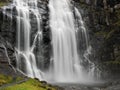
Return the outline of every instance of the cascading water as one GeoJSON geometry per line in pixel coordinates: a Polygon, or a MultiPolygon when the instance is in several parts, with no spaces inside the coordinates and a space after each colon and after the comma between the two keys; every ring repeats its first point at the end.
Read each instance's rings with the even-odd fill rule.
{"type": "Polygon", "coordinates": [[[39,11],[37,7],[37,0],[14,0],[13,4],[15,5],[17,12],[18,16],[17,17],[17,45],[16,49],[17,53],[16,51],[17,63],[17,69],[26,75],[30,77],[36,77],[40,79],[41,79],[40,71],[37,66],[36,61],[36,60],[35,56],[33,52],[37,38],[41,39],[42,37],[42,33],[40,29],[40,21],[41,15],[40,17],[39,11]],[[36,17],[37,25],[38,26],[37,29],[38,29],[37,33],[35,37],[32,45],[30,45],[31,41],[31,31],[32,33],[31,29],[30,16],[31,12],[36,17]]]}
{"type": "Polygon", "coordinates": [[[89,75],[85,75],[85,74],[89,74],[92,71],[90,70],[94,70],[94,64],[89,60],[89,56],[88,55],[90,54],[91,46],[89,45],[88,38],[87,30],[86,29],[80,13],[77,9],[76,7],[75,9],[75,13],[78,18],[78,23],[80,24],[79,28],[75,26],[75,19],[72,10],[71,0],[50,0],[49,4],[50,12],[50,25],[52,34],[52,38],[53,54],[53,65],[52,69],[54,70],[51,70],[53,74],[52,74],[55,81],[62,82],[84,82],[89,75]],[[80,39],[85,43],[85,48],[83,53],[81,55],[86,59],[82,59],[80,55],[79,56],[78,51],[77,44],[78,46],[76,32],[80,29],[82,34],[80,39]],[[89,64],[93,67],[88,70],[88,73],[85,73],[84,67],[81,65],[84,61],[85,60],[89,62],[89,64]]]}
{"type": "MultiPolygon", "coordinates": [[[[13,3],[13,7],[10,7],[11,11],[15,8],[16,8],[17,14],[16,18],[17,28],[17,39],[16,52],[17,64],[16,66],[17,70],[28,76],[33,78],[35,77],[39,79],[43,79],[47,80],[51,82],[54,80],[56,82],[85,82],[90,80],[90,78],[94,77],[94,72],[96,68],[94,62],[93,64],[89,58],[90,53],[91,55],[91,46],[89,43],[88,34],[87,29],[86,29],[80,13],[77,8],[73,7],[71,3],[71,0],[49,0],[50,18],[50,24],[52,39],[52,50],[53,54],[51,57],[50,63],[49,70],[42,70],[42,73],[38,61],[39,63],[41,59],[41,52],[42,52],[41,47],[41,43],[43,36],[42,37],[41,22],[41,16],[40,11],[38,8],[38,1],[36,0],[14,0],[13,3]],[[32,33],[33,31],[31,23],[33,19],[30,18],[33,17],[37,25],[37,33],[33,35],[32,33]],[[35,52],[37,46],[37,54],[35,52]],[[40,54],[39,56],[36,55],[40,54]],[[85,65],[82,64],[86,63],[85,64],[85,65]],[[87,65],[89,66],[84,66],[87,65]]],[[[3,13],[6,13],[5,9],[3,13]]],[[[13,15],[10,15],[11,19],[12,18],[11,16],[13,15]]]]}
{"type": "Polygon", "coordinates": [[[78,26],[77,26],[76,30],[77,28],[77,33],[79,34],[81,35],[79,35],[81,39],[78,40],[79,41],[80,40],[80,44],[83,44],[79,46],[83,46],[78,48],[80,48],[80,55],[82,59],[82,63],[83,63],[87,62],[88,64],[86,65],[89,65],[85,67],[88,67],[88,70],[86,70],[88,73],[87,72],[88,76],[89,77],[93,79],[95,76],[96,74],[97,79],[99,77],[100,78],[99,74],[100,75],[99,71],[100,72],[99,70],[92,61],[91,61],[89,56],[91,55],[92,47],[90,44],[89,39],[87,38],[89,38],[87,30],[85,27],[84,22],[80,13],[76,7],[75,8],[75,14],[77,21],[76,21],[78,26]]]}
{"type": "Polygon", "coordinates": [[[64,0],[50,0],[49,6],[50,8],[50,25],[52,33],[52,37],[53,51],[53,69],[54,69],[53,71],[55,79],[56,80],[61,81],[65,80],[66,81],[74,79],[76,76],[74,75],[78,75],[81,74],[81,68],[79,64],[80,63],[79,58],[77,51],[77,44],[75,32],[74,19],[73,14],[70,8],[70,1],[64,0]]]}

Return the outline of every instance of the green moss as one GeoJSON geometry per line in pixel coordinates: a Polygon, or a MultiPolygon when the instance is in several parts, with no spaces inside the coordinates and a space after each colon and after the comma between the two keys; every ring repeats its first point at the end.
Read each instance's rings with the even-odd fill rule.
{"type": "Polygon", "coordinates": [[[116,19],[114,25],[115,26],[116,26],[120,27],[120,9],[115,11],[116,19]]]}
{"type": "MultiPolygon", "coordinates": [[[[0,89],[1,90],[57,90],[57,87],[55,87],[46,83],[42,82],[41,82],[38,80],[29,78],[28,80],[22,83],[16,84],[12,86],[10,86],[0,89]]],[[[1,86],[5,84],[16,83],[20,81],[25,79],[26,78],[18,77],[14,78],[16,77],[13,78],[13,77],[1,74],[0,75],[0,86],[1,86]]]]}
{"type": "Polygon", "coordinates": [[[18,77],[14,80],[17,81],[15,82],[20,81],[24,79],[21,77],[18,77]]]}
{"type": "Polygon", "coordinates": [[[104,63],[107,65],[120,65],[120,61],[114,60],[116,61],[110,61],[104,63]]]}
{"type": "Polygon", "coordinates": [[[4,84],[10,83],[12,81],[12,77],[0,74],[0,86],[4,84]]]}
{"type": "Polygon", "coordinates": [[[115,30],[110,30],[112,31],[108,32],[105,38],[108,39],[114,34],[115,30]]]}
{"type": "Polygon", "coordinates": [[[14,78],[11,76],[0,74],[0,86],[5,85],[3,84],[8,84],[16,82],[23,80],[25,79],[21,77],[17,77],[15,78],[14,76],[14,78]]]}
{"type": "Polygon", "coordinates": [[[114,30],[106,31],[100,31],[95,33],[96,36],[101,36],[105,38],[106,40],[112,37],[112,34],[113,36],[116,30],[112,29],[114,30]]]}
{"type": "Polygon", "coordinates": [[[114,25],[119,26],[120,26],[120,20],[119,20],[115,22],[114,25]]]}
{"type": "Polygon", "coordinates": [[[0,7],[5,6],[7,3],[8,2],[0,2],[0,7]]]}
{"type": "Polygon", "coordinates": [[[39,81],[34,79],[29,79],[29,80],[23,83],[14,85],[15,86],[11,86],[0,90],[57,90],[57,88],[50,86],[47,84],[43,84],[39,81]]]}
{"type": "Polygon", "coordinates": [[[100,32],[96,32],[95,35],[104,37],[104,39],[107,35],[107,32],[103,31],[98,31],[100,32]]]}

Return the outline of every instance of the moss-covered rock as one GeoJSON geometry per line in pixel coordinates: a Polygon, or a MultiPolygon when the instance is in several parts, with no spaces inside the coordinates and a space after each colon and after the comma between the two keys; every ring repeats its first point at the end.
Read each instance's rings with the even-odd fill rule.
{"type": "Polygon", "coordinates": [[[13,80],[13,77],[2,74],[0,74],[0,86],[1,86],[5,84],[11,83],[12,82],[16,80],[13,80]]]}
{"type": "Polygon", "coordinates": [[[2,90],[59,90],[57,88],[53,86],[49,86],[48,84],[44,84],[39,81],[35,79],[28,79],[27,81],[19,84],[14,84],[16,85],[11,86],[1,89],[2,90]]]}
{"type": "Polygon", "coordinates": [[[5,6],[11,1],[9,0],[0,0],[0,7],[5,6]]]}
{"type": "Polygon", "coordinates": [[[51,85],[44,81],[40,81],[37,79],[28,78],[28,79],[22,77],[18,77],[14,78],[14,77],[1,74],[0,75],[0,86],[2,86],[6,84],[7,85],[1,88],[0,89],[1,90],[60,90],[59,87],[51,85]]]}
{"type": "Polygon", "coordinates": [[[24,80],[25,78],[21,76],[22,77],[18,76],[19,77],[10,76],[2,74],[0,74],[0,86],[7,84],[14,83],[24,80]]]}
{"type": "Polygon", "coordinates": [[[3,2],[0,2],[0,7],[4,6],[8,3],[3,2]]]}

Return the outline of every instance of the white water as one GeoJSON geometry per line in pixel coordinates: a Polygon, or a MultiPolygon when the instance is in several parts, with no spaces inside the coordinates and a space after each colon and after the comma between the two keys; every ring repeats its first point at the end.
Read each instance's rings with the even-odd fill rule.
{"type": "Polygon", "coordinates": [[[33,78],[36,77],[40,79],[42,79],[41,77],[41,73],[37,66],[36,61],[35,55],[34,55],[33,51],[35,47],[35,43],[37,38],[43,39],[42,38],[42,34],[40,26],[40,21],[41,17],[39,13],[39,11],[37,7],[37,0],[14,0],[13,4],[14,4],[17,10],[17,15],[18,13],[17,20],[17,45],[16,49],[17,53],[16,51],[17,63],[17,69],[23,73],[24,74],[28,76],[33,78]],[[31,41],[31,33],[32,29],[31,31],[30,15],[31,13],[35,15],[37,23],[37,27],[38,31],[34,39],[32,46],[30,45],[31,41]]]}
{"type": "MultiPolygon", "coordinates": [[[[53,54],[51,57],[50,67],[48,71],[42,72],[38,66],[37,60],[42,60],[39,58],[36,59],[37,55],[34,54],[34,50],[36,47],[36,43],[39,44],[37,48],[40,55],[38,56],[41,56],[41,42],[42,38],[41,21],[41,17],[37,4],[37,0],[14,0],[13,2],[13,6],[15,6],[17,11],[17,41],[16,51],[17,65],[17,70],[24,74],[25,75],[33,78],[35,77],[41,80],[43,79],[47,80],[51,82],[89,82],[93,79],[95,71],[96,68],[94,63],[88,58],[91,53],[92,48],[89,42],[89,38],[87,29],[86,28],[80,12],[79,12],[77,8],[74,8],[74,10],[70,0],[50,0],[49,2],[50,16],[50,25],[52,36],[52,44],[53,54]],[[37,32],[34,37],[31,41],[31,35],[32,31],[31,20],[30,15],[33,14],[37,23],[37,32]],[[84,66],[82,64],[86,61],[88,66],[84,66]],[[79,43],[78,42],[80,39],[80,45],[85,47],[83,48],[79,47],[79,43]],[[75,17],[76,15],[77,21],[76,23],[75,17]],[[87,71],[85,67],[89,67],[88,68],[87,71]],[[73,12],[74,11],[75,15],[74,17],[73,12]],[[80,38],[76,37],[78,36],[82,37],[80,38]],[[80,50],[77,49],[81,48],[80,49],[80,50]],[[80,31],[81,33],[78,32],[80,31]],[[31,43],[33,40],[32,44],[31,43]]],[[[10,59],[8,59],[8,60],[10,64],[10,59]]]]}
{"type": "Polygon", "coordinates": [[[80,38],[84,40],[86,47],[85,45],[85,49],[84,54],[83,53],[85,59],[83,60],[78,54],[78,48],[76,47],[79,47],[77,41],[76,33],[79,28],[75,27],[75,20],[72,9],[71,0],[50,0],[49,4],[50,12],[50,25],[52,34],[52,38],[53,54],[53,62],[52,60],[53,66],[51,72],[52,72],[52,76],[53,80],[57,81],[58,82],[83,82],[88,80],[89,79],[89,75],[86,74],[89,74],[94,68],[93,63],[89,60],[89,56],[88,56],[90,53],[91,47],[89,44],[88,36],[87,31],[84,25],[84,23],[81,16],[80,12],[75,7],[75,12],[79,20],[78,22],[80,23],[80,29],[82,32],[82,36],[85,38],[80,38]],[[86,73],[84,72],[86,72],[81,64],[81,62],[85,62],[83,61],[85,60],[89,61],[89,65],[90,63],[93,67],[86,73]]]}
{"type": "MultiPolygon", "coordinates": [[[[95,73],[97,74],[98,73],[96,72],[94,71],[97,69],[95,65],[91,60],[90,62],[89,55],[91,55],[92,48],[90,44],[89,43],[89,39],[87,38],[89,38],[87,30],[85,27],[84,22],[80,13],[77,8],[75,8],[75,12],[78,22],[76,22],[80,24],[78,24],[79,26],[79,27],[77,31],[80,30],[82,31],[82,36],[81,41],[84,41],[85,43],[85,49],[83,54],[81,53],[84,58],[85,58],[84,61],[81,62],[87,61],[89,64],[88,68],[89,66],[88,72],[88,76],[92,78],[94,77],[95,73]]],[[[98,71],[100,70],[96,70],[98,71]]],[[[98,76],[99,75],[97,75],[97,76],[98,76]]]]}

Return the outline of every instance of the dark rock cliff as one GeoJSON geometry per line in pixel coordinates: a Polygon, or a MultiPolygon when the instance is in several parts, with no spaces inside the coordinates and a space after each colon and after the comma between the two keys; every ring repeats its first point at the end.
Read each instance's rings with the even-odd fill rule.
{"type": "MultiPolygon", "coordinates": [[[[87,30],[88,29],[90,37],[90,42],[93,48],[92,54],[93,52],[93,58],[92,58],[97,65],[108,73],[109,71],[109,74],[112,74],[113,72],[117,74],[120,73],[120,0],[72,0],[74,1],[73,3],[79,10],[81,12],[86,25],[87,30]]],[[[13,16],[12,19],[7,15],[4,14],[2,9],[0,9],[0,62],[4,63],[4,57],[6,57],[5,52],[5,50],[3,46],[5,46],[7,50],[9,53],[8,54],[14,65],[15,65],[15,61],[14,48],[16,44],[16,23],[15,12],[13,12],[13,16]]],[[[41,63],[43,59],[44,65],[39,65],[42,67],[47,67],[49,66],[50,54],[52,54],[48,51],[51,51],[50,38],[49,18],[49,10],[47,4],[48,4],[48,0],[39,0],[39,5],[38,5],[41,11],[42,19],[42,24],[43,36],[42,47],[44,52],[43,55],[45,57],[41,57],[41,63]]],[[[32,29],[34,29],[34,31],[36,31],[36,23],[33,18],[31,23],[32,25],[32,29]]],[[[4,6],[6,3],[7,2],[11,2],[11,0],[0,0],[0,2],[4,2],[5,3],[0,4],[0,6],[4,6]]],[[[38,54],[37,51],[37,47],[35,50],[36,55],[38,54]]],[[[32,32],[32,34],[36,34],[34,33],[36,32],[32,32]]],[[[6,11],[10,12],[9,9],[6,11]]],[[[5,58],[6,62],[8,61],[5,58]]]]}
{"type": "MultiPolygon", "coordinates": [[[[9,7],[5,9],[4,10],[3,6],[7,6],[10,5],[12,0],[4,0],[6,1],[2,0],[2,1],[0,0],[0,8],[1,6],[0,11],[0,63],[3,64],[9,64],[8,59],[10,59],[11,63],[11,64],[15,66],[16,65],[15,58],[16,60],[15,53],[16,42],[17,38],[16,40],[17,34],[16,36],[17,32],[16,25],[17,27],[16,17],[17,13],[15,7],[12,8],[14,9],[10,9],[10,7],[9,7]]],[[[48,14],[49,12],[47,4],[48,4],[48,0],[40,0],[38,1],[38,5],[41,15],[41,29],[43,32],[43,41],[41,41],[41,47],[42,51],[41,52],[43,57],[41,57],[41,61],[39,60],[41,62],[37,62],[41,68],[47,67],[49,66],[48,62],[49,64],[50,56],[49,52],[50,50],[50,38],[49,34],[50,36],[49,24],[48,17],[49,19],[49,14],[48,14]],[[42,61],[42,65],[41,63],[42,61]]],[[[32,35],[31,39],[31,43],[32,45],[33,41],[35,35],[37,31],[37,23],[35,19],[35,16],[31,14],[30,16],[31,20],[31,26],[32,30],[31,35],[32,35]]],[[[34,53],[35,53],[37,57],[36,58],[40,56],[37,50],[38,50],[37,46],[40,45],[36,43],[36,47],[34,51],[34,53]]]]}
{"type": "Polygon", "coordinates": [[[106,71],[109,76],[114,74],[114,76],[120,74],[120,0],[73,0],[76,2],[75,5],[77,7],[81,9],[81,12],[83,16],[84,20],[89,31],[90,37],[90,41],[93,48],[94,57],[93,58],[95,63],[99,66],[103,68],[101,69],[106,71]]]}

